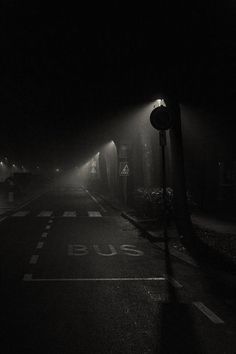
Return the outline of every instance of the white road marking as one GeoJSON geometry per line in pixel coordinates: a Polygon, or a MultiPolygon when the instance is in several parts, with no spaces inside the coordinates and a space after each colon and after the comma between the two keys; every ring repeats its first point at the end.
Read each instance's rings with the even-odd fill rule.
{"type": "Polygon", "coordinates": [[[90,251],[95,251],[95,254],[106,257],[110,256],[114,256],[120,253],[127,256],[137,257],[138,256],[142,256],[145,254],[141,251],[136,249],[136,246],[132,245],[120,245],[120,246],[117,251],[116,249],[113,245],[109,244],[105,245],[90,245],[90,247],[86,245],[80,244],[69,244],[68,247],[68,255],[71,256],[83,256],[88,255],[90,251]]]}
{"type": "Polygon", "coordinates": [[[47,278],[49,279],[45,278],[39,279],[41,278],[35,278],[35,279],[28,277],[30,278],[26,278],[27,281],[44,282],[68,281],[89,282],[109,281],[162,281],[166,280],[165,278],[161,277],[141,278],[47,278]]]}
{"type": "Polygon", "coordinates": [[[178,282],[178,281],[171,277],[167,275],[166,278],[171,285],[176,288],[183,288],[183,285],[178,282]]]}
{"type": "Polygon", "coordinates": [[[43,247],[44,243],[45,242],[38,242],[38,243],[36,247],[37,249],[41,249],[43,247]]]}
{"type": "Polygon", "coordinates": [[[41,237],[46,238],[47,238],[48,234],[49,233],[43,232],[45,233],[42,233],[41,237]]]}
{"type": "Polygon", "coordinates": [[[89,218],[90,217],[102,217],[101,213],[97,211],[88,211],[89,218]]]}
{"type": "Polygon", "coordinates": [[[66,211],[63,213],[63,217],[76,217],[76,211],[66,211]]]}
{"type": "Polygon", "coordinates": [[[54,213],[51,211],[43,211],[39,213],[38,216],[39,217],[49,217],[54,213]]]}
{"type": "Polygon", "coordinates": [[[107,211],[95,197],[87,190],[86,191],[88,194],[92,199],[95,203],[97,203],[102,210],[103,212],[107,212],[107,211]]]}
{"type": "Polygon", "coordinates": [[[215,313],[208,308],[201,302],[193,302],[194,305],[206,316],[214,323],[217,324],[223,324],[224,322],[223,320],[218,317],[215,313]]]}
{"type": "Polygon", "coordinates": [[[29,281],[32,280],[32,274],[24,274],[23,280],[25,281],[29,281]]]}
{"type": "Polygon", "coordinates": [[[27,211],[19,211],[11,216],[16,217],[23,217],[29,214],[31,212],[27,211]]]}
{"type": "Polygon", "coordinates": [[[51,227],[51,225],[47,225],[46,228],[46,230],[49,230],[51,227]]]}
{"type": "Polygon", "coordinates": [[[29,263],[32,264],[36,264],[39,258],[39,255],[32,255],[29,263]]]}
{"type": "MultiPolygon", "coordinates": [[[[19,210],[23,208],[28,205],[33,201],[40,198],[44,193],[45,195],[45,192],[41,193],[27,201],[28,202],[24,203],[17,208],[13,209],[13,210],[17,211],[15,210],[19,210]]],[[[6,216],[0,219],[0,223],[2,222],[10,216],[6,216]]]]}
{"type": "Polygon", "coordinates": [[[51,223],[49,224],[53,223],[53,220],[49,220],[48,223],[51,223]]]}

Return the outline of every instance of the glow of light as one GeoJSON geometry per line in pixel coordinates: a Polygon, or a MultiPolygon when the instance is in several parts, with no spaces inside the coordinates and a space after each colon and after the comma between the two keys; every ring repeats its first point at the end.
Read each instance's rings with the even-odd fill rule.
{"type": "Polygon", "coordinates": [[[11,166],[14,168],[16,168],[16,165],[14,164],[11,166]]]}
{"type": "Polygon", "coordinates": [[[0,164],[2,167],[4,165],[3,161],[1,161],[0,164]]]}
{"type": "Polygon", "coordinates": [[[58,168],[57,167],[56,172],[60,172],[60,169],[58,168]]]}
{"type": "Polygon", "coordinates": [[[161,99],[157,99],[155,102],[154,107],[158,107],[162,106],[166,107],[166,105],[165,100],[160,98],[161,99]]]}
{"type": "Polygon", "coordinates": [[[39,166],[35,167],[38,169],[39,169],[39,166]]]}

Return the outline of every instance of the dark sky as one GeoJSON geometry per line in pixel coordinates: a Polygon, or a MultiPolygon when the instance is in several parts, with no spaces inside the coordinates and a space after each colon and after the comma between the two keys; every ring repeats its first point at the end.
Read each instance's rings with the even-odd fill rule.
{"type": "Polygon", "coordinates": [[[87,9],[66,4],[62,7],[42,6],[36,1],[22,3],[14,0],[4,2],[1,17],[1,104],[0,154],[8,154],[25,161],[45,160],[47,155],[50,161],[76,159],[87,151],[89,147],[104,142],[109,136],[107,120],[111,120],[114,113],[128,105],[133,105],[149,99],[164,90],[171,90],[183,102],[192,102],[207,108],[222,105],[225,101],[232,106],[235,95],[236,50],[235,9],[234,1],[225,1],[218,6],[215,2],[179,2],[175,6],[167,1],[155,1],[155,6],[134,4],[131,10],[121,3],[104,8],[89,3],[87,9]]]}

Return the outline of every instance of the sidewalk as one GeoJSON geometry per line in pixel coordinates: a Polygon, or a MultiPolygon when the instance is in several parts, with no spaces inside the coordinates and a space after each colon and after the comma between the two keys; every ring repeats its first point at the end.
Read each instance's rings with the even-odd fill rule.
{"type": "Polygon", "coordinates": [[[236,236],[236,220],[235,222],[231,221],[228,221],[201,213],[197,212],[199,213],[194,213],[191,217],[193,224],[198,225],[196,226],[202,227],[208,230],[215,231],[216,233],[227,234],[231,234],[236,236]]]}

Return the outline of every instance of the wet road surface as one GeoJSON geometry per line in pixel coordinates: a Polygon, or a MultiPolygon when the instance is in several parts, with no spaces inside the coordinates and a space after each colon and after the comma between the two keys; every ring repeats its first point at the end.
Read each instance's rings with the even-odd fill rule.
{"type": "Polygon", "coordinates": [[[0,223],[1,243],[1,280],[2,310],[1,353],[8,353],[140,353],[236,353],[235,327],[235,313],[232,304],[227,305],[218,294],[217,279],[169,255],[168,249],[164,252],[141,236],[139,231],[101,200],[82,187],[61,186],[49,191],[11,215],[0,223]]]}

